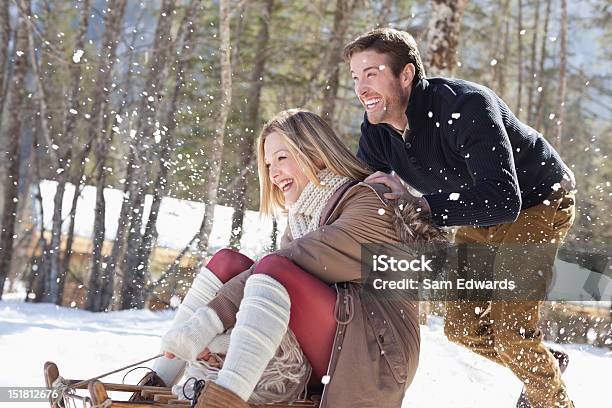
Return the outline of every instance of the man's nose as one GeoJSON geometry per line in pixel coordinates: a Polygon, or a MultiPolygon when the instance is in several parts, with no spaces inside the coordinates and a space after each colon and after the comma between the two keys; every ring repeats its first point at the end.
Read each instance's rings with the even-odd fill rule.
{"type": "Polygon", "coordinates": [[[358,83],[355,90],[357,95],[360,96],[361,96],[365,95],[366,91],[366,88],[362,83],[358,83]]]}

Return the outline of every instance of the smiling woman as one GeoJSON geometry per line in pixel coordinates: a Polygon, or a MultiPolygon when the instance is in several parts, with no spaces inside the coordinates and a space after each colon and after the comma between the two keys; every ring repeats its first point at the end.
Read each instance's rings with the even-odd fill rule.
{"type": "Polygon", "coordinates": [[[296,201],[309,181],[317,185],[321,185],[317,172],[326,169],[337,175],[360,181],[366,178],[371,173],[348,149],[340,140],[328,124],[319,116],[307,111],[296,109],[291,109],[280,113],[265,125],[258,140],[258,164],[260,188],[260,211],[265,214],[270,214],[275,210],[285,210],[296,201]]]}
{"type": "MultiPolygon", "coordinates": [[[[247,403],[293,402],[304,385],[309,384],[309,394],[322,392],[320,407],[378,406],[398,407],[416,371],[419,351],[418,304],[410,299],[390,301],[367,298],[362,304],[364,277],[361,259],[362,243],[389,243],[443,240],[442,235],[414,206],[388,202],[382,195],[389,191],[382,185],[362,182],[371,173],[348,149],[320,116],[301,110],[288,110],[278,114],[264,126],[257,143],[260,186],[260,211],[264,214],[288,212],[288,227],[281,241],[281,249],[254,262],[238,252],[226,249],[215,254],[207,266],[200,271],[179,310],[172,328],[162,339],[162,350],[188,361],[190,366],[203,359],[210,362],[210,353],[224,355],[220,369],[208,381],[198,400],[197,408],[243,408],[247,403]],[[284,373],[278,381],[271,381],[279,372],[284,373]]],[[[154,367],[161,378],[174,384],[178,371],[166,360],[154,367]]]]}

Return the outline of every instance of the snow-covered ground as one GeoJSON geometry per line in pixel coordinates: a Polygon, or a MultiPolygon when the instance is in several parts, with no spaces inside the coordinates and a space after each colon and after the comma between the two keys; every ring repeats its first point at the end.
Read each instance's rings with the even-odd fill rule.
{"type": "MultiPolygon", "coordinates": [[[[44,386],[42,369],[44,362],[49,360],[57,363],[63,377],[81,379],[88,378],[157,354],[160,337],[169,326],[173,312],[125,311],[98,314],[46,304],[27,304],[22,302],[22,295],[7,294],[0,304],[0,358],[2,369],[0,373],[0,387],[17,386],[44,386]]],[[[421,327],[422,343],[419,371],[405,398],[404,407],[443,408],[514,407],[522,386],[509,371],[448,342],[444,337],[441,319],[431,319],[431,324],[421,327]]],[[[570,364],[564,376],[571,396],[577,407],[586,408],[609,407],[612,400],[610,381],[612,370],[612,351],[585,345],[553,345],[569,354],[570,364]]],[[[0,403],[0,407],[45,407],[45,403],[0,403]]],[[[141,371],[129,375],[125,382],[135,383],[145,372],[141,371]]],[[[107,381],[120,382],[122,375],[112,375],[107,381]]]]}

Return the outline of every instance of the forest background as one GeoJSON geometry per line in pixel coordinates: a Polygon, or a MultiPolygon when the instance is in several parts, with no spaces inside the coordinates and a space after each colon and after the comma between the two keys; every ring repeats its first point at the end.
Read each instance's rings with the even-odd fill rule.
{"type": "MultiPolygon", "coordinates": [[[[211,254],[209,242],[216,204],[233,207],[230,246],[240,248],[245,210],[257,210],[259,195],[253,144],[263,123],[280,110],[299,106],[321,114],[355,152],[363,111],[354,94],[352,80],[340,54],[346,42],[371,28],[387,26],[409,31],[417,39],[428,75],[457,77],[486,85],[502,97],[520,119],[544,134],[574,171],[578,180],[577,219],[559,257],[609,275],[611,175],[612,49],[606,45],[612,33],[612,5],[607,0],[500,0],[373,1],[369,0],[302,1],[254,0],[185,1],[85,0],[0,0],[0,293],[25,287],[27,300],[77,306],[96,311],[169,305],[171,296],[185,290],[198,266],[211,254]],[[206,203],[206,208],[189,245],[163,262],[154,257],[159,245],[156,224],[163,196],[206,203]],[[96,189],[93,234],[86,238],[90,250],[77,255],[74,223],[79,194],[72,194],[67,211],[60,211],[71,185],[81,193],[86,185],[96,189]],[[106,197],[110,188],[124,192],[115,240],[105,243],[106,197]],[[46,179],[55,181],[51,227],[43,226],[41,185],[46,179]],[[146,195],[151,195],[150,212],[143,214],[146,195]]],[[[275,222],[267,249],[275,249],[278,233],[275,222]]]]}

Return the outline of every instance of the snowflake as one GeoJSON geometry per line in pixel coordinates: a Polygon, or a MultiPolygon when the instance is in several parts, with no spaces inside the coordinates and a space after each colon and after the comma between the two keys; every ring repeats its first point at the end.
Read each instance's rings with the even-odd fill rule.
{"type": "Polygon", "coordinates": [[[72,59],[75,64],[80,62],[82,55],[83,57],[84,51],[80,49],[76,49],[74,53],[72,59]]]}

